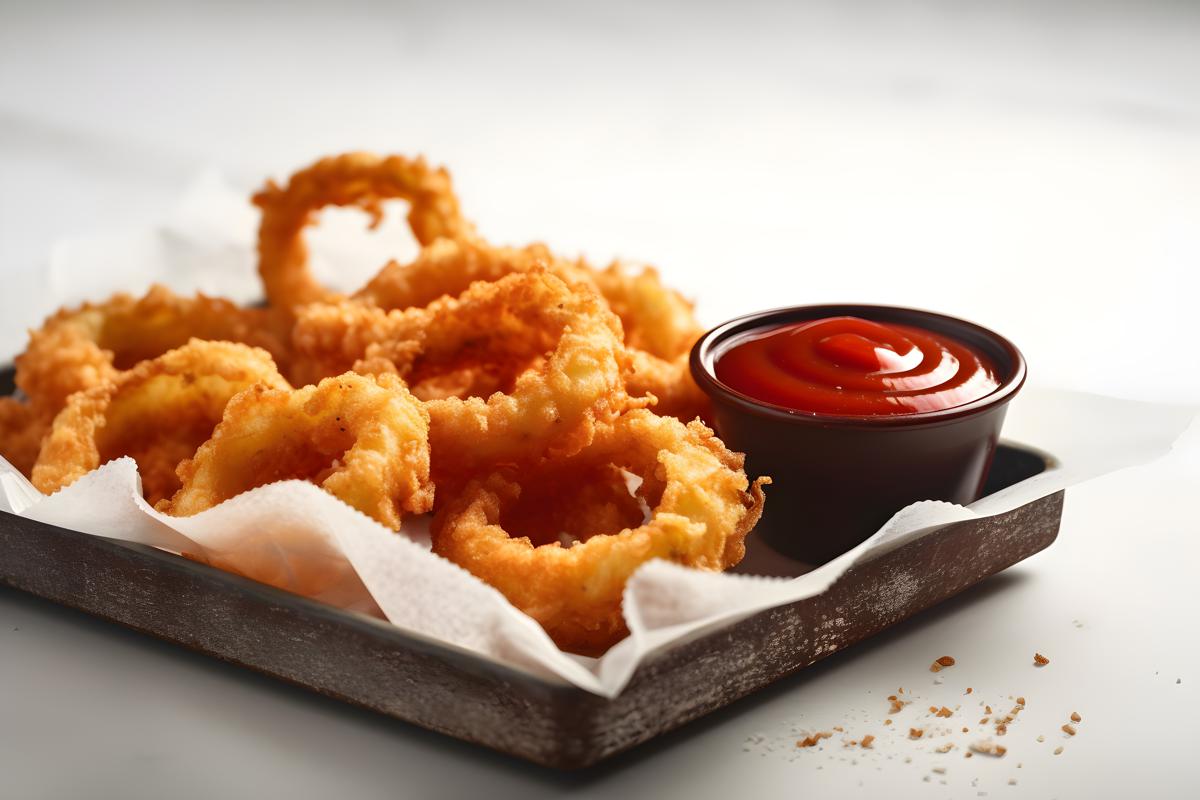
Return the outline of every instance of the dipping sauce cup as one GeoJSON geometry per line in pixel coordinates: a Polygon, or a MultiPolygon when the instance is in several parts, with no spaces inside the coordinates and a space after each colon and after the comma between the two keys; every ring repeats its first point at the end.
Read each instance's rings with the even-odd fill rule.
{"type": "MultiPolygon", "coordinates": [[[[965,505],[979,498],[990,467],[1008,405],[1024,383],[1027,370],[1022,355],[1010,341],[986,328],[949,316],[908,308],[865,305],[817,305],[771,310],[734,319],[707,332],[690,353],[690,370],[699,387],[711,398],[717,432],[729,447],[747,454],[747,474],[772,476],[765,509],[757,530],[777,551],[812,564],[824,563],[865,540],[899,510],[915,501],[939,499],[965,505]],[[860,379],[887,383],[888,369],[903,370],[908,340],[901,336],[897,345],[872,340],[873,323],[948,344],[947,357],[954,367],[972,352],[986,368],[988,383],[961,402],[942,399],[929,411],[898,408],[881,413],[862,400],[837,407],[842,386],[819,386],[808,394],[792,391],[794,396],[810,398],[818,411],[781,405],[752,396],[720,379],[719,361],[736,348],[761,340],[779,329],[819,320],[830,320],[832,334],[814,338],[806,325],[786,359],[804,358],[806,353],[830,362],[813,365],[813,375],[838,375],[844,364],[863,371],[860,379]],[[882,359],[879,372],[870,372],[875,351],[882,359]]],[[[896,371],[898,385],[910,379],[896,371]]],[[[888,401],[898,405],[909,400],[903,397],[888,401]]],[[[783,381],[780,392],[794,387],[783,381]]],[[[924,410],[919,396],[914,406],[924,410]]]]}

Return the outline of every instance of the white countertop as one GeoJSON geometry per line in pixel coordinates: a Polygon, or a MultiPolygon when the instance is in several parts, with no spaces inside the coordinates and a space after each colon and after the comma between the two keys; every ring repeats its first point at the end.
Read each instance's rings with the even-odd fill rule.
{"type": "MultiPolygon", "coordinates": [[[[706,322],[766,306],[845,299],[919,305],[975,319],[1009,334],[1027,353],[1032,382],[1166,402],[1200,402],[1194,311],[1200,278],[1200,8],[1167,4],[922,3],[808,4],[801,8],[604,5],[594,8],[328,4],[285,8],[0,5],[0,268],[9,288],[0,297],[0,344],[7,355],[70,288],[48,270],[53,245],[64,240],[162,222],[199,171],[216,168],[247,189],[329,152],[358,148],[424,153],[451,166],[467,212],[496,240],[545,239],[560,250],[647,260],[696,297],[706,322]]],[[[1200,489],[1200,434],[1167,459],[1069,490],[1061,538],[1052,548],[937,609],[596,772],[562,777],[326,700],[8,590],[0,590],[0,797],[411,796],[675,796],[1104,797],[1196,795],[1200,780],[1191,734],[1200,668],[1195,622],[1200,524],[1185,506],[1200,489]],[[1026,696],[1029,710],[1010,728],[1004,760],[946,754],[883,733],[887,696],[903,685],[928,705],[962,705],[966,685],[988,702],[1026,696]],[[793,731],[836,726],[881,737],[873,750],[795,750],[793,731]],[[936,686],[927,664],[947,652],[960,661],[936,686]],[[1073,739],[1058,730],[1073,709],[1085,718],[1073,739]],[[1040,671],[1029,664],[1035,649],[1052,658],[1040,671]]]]}

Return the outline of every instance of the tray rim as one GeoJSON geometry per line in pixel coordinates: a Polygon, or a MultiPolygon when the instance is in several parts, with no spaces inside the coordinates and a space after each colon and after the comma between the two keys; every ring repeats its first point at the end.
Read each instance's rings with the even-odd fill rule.
{"type": "MultiPolygon", "coordinates": [[[[13,517],[25,524],[49,529],[60,535],[67,534],[71,537],[85,537],[102,548],[131,551],[139,557],[155,562],[155,567],[190,573],[225,585],[237,593],[280,606],[291,607],[307,614],[366,632],[393,645],[409,647],[415,645],[422,650],[443,654],[453,659],[476,663],[488,670],[510,673],[504,677],[515,680],[529,680],[543,684],[547,689],[567,689],[592,694],[564,680],[560,682],[525,669],[518,665],[485,659],[473,650],[434,638],[358,611],[344,609],[190,559],[160,548],[66,528],[32,519],[0,509],[0,524],[5,524],[5,518],[13,517]]],[[[50,600],[57,605],[79,609],[91,616],[101,618],[175,644],[182,644],[174,640],[94,613],[66,603],[50,600]]],[[[0,572],[0,585],[10,586],[26,593],[37,594],[8,582],[0,572]]]]}
{"type": "MultiPolygon", "coordinates": [[[[365,632],[382,640],[390,646],[415,648],[469,666],[474,671],[484,671],[499,679],[535,683],[544,691],[566,692],[573,695],[611,701],[622,692],[612,698],[584,689],[559,676],[537,672],[521,665],[492,659],[478,652],[361,612],[344,609],[190,559],[164,549],[58,526],[0,509],[0,524],[6,524],[6,518],[13,517],[25,524],[39,526],[74,537],[87,537],[100,547],[129,551],[155,564],[155,568],[165,568],[192,574],[224,585],[224,589],[270,603],[287,607],[365,632]]],[[[1033,446],[1001,437],[998,444],[1039,458],[1045,467],[1036,474],[1045,474],[1059,467],[1061,462],[1049,452],[1033,446]]],[[[715,634],[734,627],[749,617],[772,610],[773,606],[739,615],[729,621],[693,631],[672,644],[683,644],[696,638],[715,634]]],[[[938,525],[912,536],[906,536],[855,564],[864,564],[943,529],[945,525],[938,525]]],[[[664,645],[649,651],[630,676],[631,681],[643,666],[673,648],[664,645]]],[[[99,617],[174,644],[184,644],[153,632],[104,617],[99,617]]],[[[98,616],[85,608],[57,601],[51,601],[98,616]]],[[[0,573],[0,585],[12,585],[0,573]]],[[[1023,480],[1002,489],[1017,485],[1023,480]]]]}

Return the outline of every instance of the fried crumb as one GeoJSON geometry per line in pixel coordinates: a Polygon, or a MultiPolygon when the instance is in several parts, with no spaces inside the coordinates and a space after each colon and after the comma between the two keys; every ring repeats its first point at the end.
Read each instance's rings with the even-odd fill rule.
{"type": "Polygon", "coordinates": [[[1067,734],[1071,736],[1076,735],[1076,729],[1070,724],[1064,724],[1061,729],[1067,734]]]}
{"type": "Polygon", "coordinates": [[[1062,746],[1058,746],[1053,752],[1054,755],[1058,755],[1062,753],[1064,749],[1062,746]]]}
{"type": "Polygon", "coordinates": [[[996,726],[996,735],[1006,735],[1007,731],[1007,725],[1001,723],[996,726]]]}
{"type": "Polygon", "coordinates": [[[1071,712],[1070,718],[1073,722],[1078,723],[1082,721],[1081,716],[1076,712],[1071,712]]]}
{"type": "Polygon", "coordinates": [[[942,656],[937,659],[931,664],[930,669],[931,672],[938,672],[945,668],[954,666],[956,662],[954,658],[950,656],[942,656]]]}
{"type": "Polygon", "coordinates": [[[945,767],[937,766],[939,767],[933,767],[931,771],[937,774],[946,774],[947,771],[945,767]]]}
{"type": "Polygon", "coordinates": [[[1039,667],[1044,666],[1050,663],[1048,658],[1039,653],[1035,652],[1034,657],[1034,664],[1039,667]]]}
{"type": "Polygon", "coordinates": [[[990,718],[989,717],[985,717],[980,719],[979,724],[983,725],[988,723],[990,718]]]}
{"type": "Polygon", "coordinates": [[[937,706],[930,706],[929,708],[929,712],[935,714],[939,711],[937,706]]]}
{"type": "Polygon", "coordinates": [[[969,728],[964,726],[961,730],[962,730],[963,733],[965,733],[969,732],[969,728]]]}
{"type": "Polygon", "coordinates": [[[989,715],[993,713],[993,711],[990,705],[985,705],[985,713],[989,715]]]}
{"type": "Polygon", "coordinates": [[[923,736],[924,730],[916,728],[910,728],[909,735],[909,739],[919,739],[923,736]]]}
{"type": "Polygon", "coordinates": [[[887,698],[891,704],[889,712],[893,714],[899,713],[908,702],[901,700],[895,695],[892,695],[887,698]]]}
{"type": "Polygon", "coordinates": [[[805,737],[807,738],[796,741],[796,746],[800,748],[805,748],[814,746],[818,744],[820,740],[827,739],[832,737],[832,733],[828,731],[820,731],[805,737]]]}
{"type": "Polygon", "coordinates": [[[946,753],[953,749],[956,746],[952,743],[947,743],[935,749],[937,753],[946,753]]]}
{"type": "Polygon", "coordinates": [[[971,687],[967,687],[964,694],[968,695],[972,694],[973,690],[973,688],[971,687]]]}
{"type": "Polygon", "coordinates": [[[972,743],[970,747],[973,752],[996,757],[1001,757],[1006,754],[1007,748],[1002,745],[997,744],[989,740],[972,743]]]}
{"type": "Polygon", "coordinates": [[[843,727],[841,726],[835,726],[834,725],[833,730],[837,732],[845,732],[843,727]]]}
{"type": "Polygon", "coordinates": [[[889,718],[884,720],[884,725],[890,725],[892,724],[892,720],[889,718]]]}
{"type": "Polygon", "coordinates": [[[973,756],[973,752],[968,751],[964,754],[964,758],[970,758],[973,756]]]}
{"type": "Polygon", "coordinates": [[[1043,735],[1039,735],[1036,740],[1040,743],[1045,741],[1045,736],[1043,735]]]}
{"type": "Polygon", "coordinates": [[[1008,785],[1017,785],[1017,780],[1014,778],[1009,778],[1008,781],[1008,785]]]}
{"type": "Polygon", "coordinates": [[[872,744],[876,737],[873,735],[869,734],[863,738],[860,743],[862,748],[872,748],[872,744]]]}
{"type": "Polygon", "coordinates": [[[941,708],[936,711],[936,716],[943,718],[948,718],[952,716],[953,712],[946,706],[942,706],[941,708]]]}
{"type": "Polygon", "coordinates": [[[1017,705],[1024,707],[1026,703],[1024,696],[1018,696],[1016,700],[1017,705]]]}

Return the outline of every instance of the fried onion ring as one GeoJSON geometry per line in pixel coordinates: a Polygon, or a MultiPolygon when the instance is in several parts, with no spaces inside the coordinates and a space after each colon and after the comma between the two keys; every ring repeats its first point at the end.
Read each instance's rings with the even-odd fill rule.
{"type": "Polygon", "coordinates": [[[433,550],[500,590],[512,604],[537,620],[562,649],[586,655],[601,654],[628,632],[620,610],[626,581],[639,566],[656,557],[704,570],[724,570],[738,563],[745,554],[744,538],[762,513],[764,477],[750,484],[742,468],[743,455],[731,452],[699,421],[687,424],[643,410],[633,410],[620,417],[587,447],[569,459],[553,459],[518,470],[499,470],[472,482],[437,513],[433,526],[433,550]],[[625,471],[641,479],[633,504],[619,483],[625,471]],[[650,510],[643,522],[642,503],[650,510]]]}
{"type": "Polygon", "coordinates": [[[430,437],[436,481],[466,474],[489,465],[573,452],[589,443],[598,425],[607,423],[629,407],[642,403],[626,394],[623,376],[628,370],[619,321],[592,290],[570,287],[546,270],[513,274],[493,283],[477,283],[458,298],[446,298],[426,308],[387,314],[391,330],[385,339],[369,346],[354,370],[369,373],[396,371],[426,403],[431,419],[430,437]]]}
{"type": "Polygon", "coordinates": [[[140,364],[90,389],[73,394],[54,421],[32,471],[32,482],[42,493],[52,494],[108,461],[123,456],[132,456],[138,464],[145,499],[152,504],[172,495],[181,486],[175,468],[209,438],[231,397],[256,383],[283,389],[287,386],[267,351],[235,343],[193,340],[186,345],[140,364]]]}
{"type": "Polygon", "coordinates": [[[394,374],[370,377],[349,373],[298,390],[272,389],[260,384],[232,398],[225,410],[224,418],[191,459],[181,463],[178,473],[183,485],[170,501],[159,505],[159,510],[178,516],[191,516],[257,486],[285,479],[306,479],[395,531],[400,525],[402,512],[423,513],[432,509],[434,487],[429,477],[429,414],[394,374]]]}
{"type": "Polygon", "coordinates": [[[325,158],[294,174],[285,187],[269,182],[252,200],[263,210],[258,239],[260,273],[270,305],[285,309],[330,298],[333,294],[320,285],[310,271],[303,232],[317,210],[327,206],[358,206],[372,217],[374,226],[381,218],[383,200],[404,199],[410,203],[408,222],[417,241],[425,246],[440,238],[463,239],[474,236],[473,227],[461,215],[447,170],[430,167],[422,158],[412,159],[394,155],[385,157],[357,152],[325,158]]]}
{"type": "Polygon", "coordinates": [[[16,359],[16,382],[29,399],[35,413],[49,421],[64,407],[70,395],[115,379],[120,371],[187,344],[191,338],[238,342],[266,349],[276,359],[285,360],[287,335],[281,321],[267,309],[244,309],[227,300],[200,295],[183,298],[156,284],[140,299],[121,293],[100,304],[87,304],[74,309],[63,309],[49,318],[40,329],[31,332],[27,351],[16,359]]]}
{"type": "Polygon", "coordinates": [[[31,406],[12,397],[2,397],[0,401],[0,454],[25,476],[29,476],[39,453],[42,439],[49,426],[48,421],[34,412],[31,406]]]}

